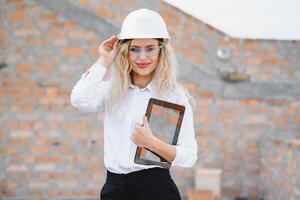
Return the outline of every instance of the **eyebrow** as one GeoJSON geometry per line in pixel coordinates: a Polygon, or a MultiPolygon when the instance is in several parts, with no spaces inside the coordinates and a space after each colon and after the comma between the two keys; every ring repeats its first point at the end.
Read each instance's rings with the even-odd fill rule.
{"type": "MultiPolygon", "coordinates": [[[[147,45],[146,48],[148,47],[157,46],[154,44],[150,44],[152,45],[147,45]]],[[[133,45],[129,46],[132,47],[136,47],[141,48],[141,46],[133,45]]]]}

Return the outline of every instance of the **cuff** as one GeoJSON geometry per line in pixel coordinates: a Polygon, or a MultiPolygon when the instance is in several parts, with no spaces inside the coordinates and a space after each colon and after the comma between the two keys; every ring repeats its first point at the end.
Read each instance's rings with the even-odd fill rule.
{"type": "Polygon", "coordinates": [[[176,154],[174,159],[172,163],[172,165],[174,165],[184,167],[190,167],[194,166],[195,163],[197,159],[197,155],[194,155],[194,153],[188,149],[182,146],[177,146],[179,145],[175,146],[176,150],[176,154]]]}
{"type": "Polygon", "coordinates": [[[103,78],[107,70],[108,69],[104,67],[103,64],[102,64],[98,62],[94,63],[82,76],[82,78],[87,79],[96,79],[102,81],[103,78]]]}
{"type": "Polygon", "coordinates": [[[184,160],[184,149],[180,148],[180,146],[175,146],[176,150],[176,154],[174,159],[172,163],[174,165],[181,165],[182,162],[183,164],[184,160]]]}

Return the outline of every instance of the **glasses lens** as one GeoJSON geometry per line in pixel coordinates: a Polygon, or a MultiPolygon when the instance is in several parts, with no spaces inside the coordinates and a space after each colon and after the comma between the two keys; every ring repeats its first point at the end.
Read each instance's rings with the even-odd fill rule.
{"type": "Polygon", "coordinates": [[[129,47],[129,53],[134,57],[138,57],[141,53],[141,48],[135,47],[129,47]]]}
{"type": "Polygon", "coordinates": [[[146,56],[149,58],[151,58],[157,55],[161,47],[160,45],[158,46],[154,46],[146,47],[145,49],[138,47],[129,47],[129,51],[130,55],[131,55],[136,58],[140,57],[142,53],[142,51],[144,51],[146,56]]]}

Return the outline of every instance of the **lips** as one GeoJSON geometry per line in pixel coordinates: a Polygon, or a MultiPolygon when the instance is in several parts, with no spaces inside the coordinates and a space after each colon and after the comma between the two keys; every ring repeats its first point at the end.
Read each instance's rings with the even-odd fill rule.
{"type": "Polygon", "coordinates": [[[136,65],[140,68],[145,68],[151,63],[136,63],[136,65]]]}

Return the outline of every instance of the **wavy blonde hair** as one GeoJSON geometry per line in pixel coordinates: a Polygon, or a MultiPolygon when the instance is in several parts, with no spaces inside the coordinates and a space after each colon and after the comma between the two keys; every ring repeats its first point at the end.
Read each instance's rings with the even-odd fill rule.
{"type": "MultiPolygon", "coordinates": [[[[155,70],[152,82],[159,95],[164,95],[168,93],[173,92],[177,93],[177,89],[179,88],[183,89],[192,107],[195,108],[195,102],[193,97],[189,93],[177,80],[177,72],[176,67],[177,63],[173,49],[169,41],[165,39],[157,39],[162,47],[159,56],[158,65],[155,70]]],[[[111,73],[110,84],[110,88],[109,101],[111,105],[115,104],[124,97],[129,87],[130,83],[132,83],[131,75],[132,69],[132,65],[129,58],[129,47],[132,40],[128,39],[129,40],[122,40],[117,46],[117,54],[114,60],[111,73]]]]}

